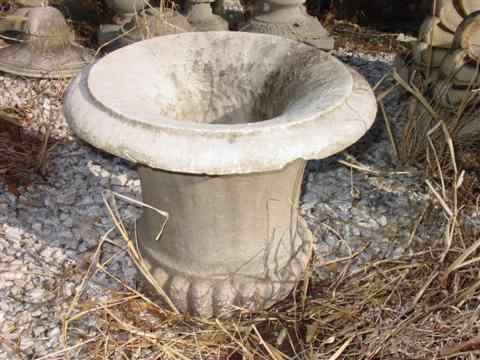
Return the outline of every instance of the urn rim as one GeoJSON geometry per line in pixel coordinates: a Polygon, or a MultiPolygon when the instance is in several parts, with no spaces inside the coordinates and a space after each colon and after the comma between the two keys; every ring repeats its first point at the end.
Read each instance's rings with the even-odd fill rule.
{"type": "Polygon", "coordinates": [[[371,127],[376,114],[376,102],[372,90],[364,78],[332,56],[307,45],[291,40],[270,35],[219,31],[214,32],[173,34],[150,39],[133,44],[112,53],[84,70],[72,83],[67,91],[64,108],[65,116],[76,134],[93,145],[123,158],[155,168],[171,171],[200,174],[221,175],[260,172],[280,169],[295,159],[314,159],[326,157],[342,150],[356,141],[371,127]],[[311,77],[324,87],[310,88],[301,94],[299,102],[283,113],[268,120],[238,124],[208,124],[177,120],[158,116],[147,119],[148,113],[139,108],[128,112],[121,102],[128,100],[128,96],[113,97],[105,103],[108,88],[114,90],[116,78],[111,87],[101,85],[109,78],[100,76],[118,57],[161,46],[170,46],[183,40],[195,47],[197,43],[233,42],[256,42],[273,46],[286,46],[292,48],[291,58],[298,54],[292,50],[303,52],[315,51],[321,61],[319,69],[326,69],[325,73],[310,73],[311,77]],[[308,107],[307,112],[302,106],[308,107]]]}

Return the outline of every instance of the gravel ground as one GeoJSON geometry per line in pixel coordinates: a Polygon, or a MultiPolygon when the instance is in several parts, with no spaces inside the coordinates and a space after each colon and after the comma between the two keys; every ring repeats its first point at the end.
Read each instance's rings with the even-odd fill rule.
{"type": "MultiPolygon", "coordinates": [[[[0,74],[0,106],[16,106],[30,109],[32,132],[44,129],[46,124],[53,126],[52,134],[59,142],[50,158],[47,177],[38,179],[18,196],[8,192],[6,187],[0,186],[0,359],[15,360],[17,347],[28,358],[34,359],[58,349],[60,345],[61,321],[72,300],[101,237],[113,225],[102,200],[105,191],[112,190],[136,199],[141,199],[138,176],[131,164],[95,149],[73,137],[61,113],[61,94],[66,86],[63,81],[27,80],[0,74]]],[[[413,169],[399,169],[391,153],[391,148],[380,116],[374,127],[362,141],[338,156],[327,160],[311,162],[305,178],[304,193],[301,200],[302,210],[317,238],[317,255],[328,261],[350,256],[356,252],[364,249],[349,266],[355,267],[368,260],[399,255],[408,249],[411,231],[425,197],[413,169]],[[381,175],[351,169],[336,162],[348,156],[381,175]]],[[[392,58],[390,54],[369,55],[339,51],[337,55],[361,72],[373,85],[391,68],[392,58]]],[[[124,252],[112,245],[105,255],[115,255],[111,268],[114,273],[128,282],[132,286],[136,286],[136,270],[124,252]]],[[[118,284],[105,276],[96,275],[88,290],[89,299],[95,301],[107,296],[109,292],[119,288],[118,284]]],[[[387,109],[390,114],[401,114],[403,103],[399,93],[388,98],[387,109]]],[[[119,202],[121,216],[132,219],[139,215],[139,209],[134,206],[119,202]]],[[[339,270],[338,264],[315,269],[319,276],[327,278],[339,270]]],[[[427,236],[419,235],[413,241],[430,241],[427,236]]],[[[398,131],[402,123],[401,118],[394,125],[398,131]]]]}
{"type": "MultiPolygon", "coordinates": [[[[414,237],[411,233],[428,197],[424,190],[422,177],[416,168],[403,168],[396,158],[386,130],[383,117],[379,114],[374,125],[360,141],[342,153],[325,160],[311,162],[306,176],[302,204],[303,213],[314,232],[317,242],[316,253],[321,261],[331,261],[355,256],[355,260],[344,263],[353,271],[366,262],[389,257],[396,257],[414,251],[419,247],[426,247],[438,237],[434,229],[421,226],[414,237]],[[338,163],[339,159],[358,165],[363,169],[357,170],[338,163]]],[[[363,74],[373,87],[386,74],[390,71],[393,58],[392,54],[367,55],[339,49],[337,56],[363,74]]],[[[397,143],[401,141],[401,132],[406,120],[406,103],[403,93],[397,92],[385,100],[385,106],[397,143]]],[[[335,265],[331,273],[329,267],[317,267],[318,275],[327,279],[345,267],[340,262],[335,265]]],[[[391,84],[387,82],[382,87],[387,87],[391,84]]]]}

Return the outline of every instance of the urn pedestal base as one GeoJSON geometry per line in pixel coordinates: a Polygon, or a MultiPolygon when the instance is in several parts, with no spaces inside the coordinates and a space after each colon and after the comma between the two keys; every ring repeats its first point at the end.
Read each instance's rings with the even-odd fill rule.
{"type": "Polygon", "coordinates": [[[213,1],[209,0],[196,0],[191,2],[187,17],[189,22],[193,27],[197,31],[219,31],[228,30],[229,26],[227,21],[220,16],[213,13],[211,5],[213,1]]]}
{"type": "Polygon", "coordinates": [[[302,277],[310,256],[313,239],[306,222],[296,213],[305,161],[295,161],[279,171],[251,174],[220,176],[193,175],[167,172],[143,167],[139,169],[142,185],[142,193],[151,206],[167,212],[169,216],[163,234],[158,235],[166,219],[154,210],[147,209],[137,223],[137,238],[140,251],[152,275],[177,307],[179,311],[205,317],[222,315],[236,307],[252,309],[262,309],[270,306],[286,297],[302,277]]]}
{"type": "Polygon", "coordinates": [[[153,7],[140,12],[137,16],[133,16],[129,21],[116,25],[101,25],[98,35],[98,41],[100,45],[106,45],[109,51],[143,40],[157,36],[194,31],[184,15],[171,11],[161,12],[153,7]]]}
{"type": "Polygon", "coordinates": [[[94,60],[93,52],[81,46],[74,41],[74,35],[61,12],[53,7],[36,7],[32,8],[19,9],[16,14],[26,18],[24,22],[5,30],[19,31],[22,40],[0,49],[0,71],[16,75],[35,78],[67,78],[75,76],[85,66],[94,60]]]}
{"type": "Polygon", "coordinates": [[[330,50],[334,48],[334,41],[333,39],[317,19],[307,14],[305,8],[301,5],[287,6],[271,5],[271,9],[254,17],[242,30],[249,32],[263,33],[280,36],[294,40],[301,41],[321,49],[330,50]]]}

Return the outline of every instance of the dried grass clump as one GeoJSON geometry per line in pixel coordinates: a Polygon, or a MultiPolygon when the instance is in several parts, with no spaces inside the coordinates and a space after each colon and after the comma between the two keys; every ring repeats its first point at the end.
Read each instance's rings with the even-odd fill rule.
{"type": "MultiPolygon", "coordinates": [[[[64,349],[41,358],[90,359],[282,359],[475,359],[480,357],[480,222],[480,194],[472,193],[476,162],[480,164],[476,143],[457,136],[457,125],[478,110],[475,104],[453,112],[455,117],[449,117],[435,105],[435,100],[429,100],[428,93],[394,74],[395,84],[377,96],[394,150],[401,160],[425,169],[425,191],[432,195],[427,208],[435,208],[443,236],[428,247],[394,259],[384,259],[369,263],[352,273],[347,265],[330,281],[316,278],[312,266],[307,269],[305,279],[286,300],[265,311],[253,312],[240,308],[228,317],[217,319],[200,319],[178,314],[163,293],[164,303],[155,301],[131,286],[109,269],[114,257],[129,254],[145,277],[149,275],[115,203],[116,199],[129,200],[111,193],[106,198],[106,204],[115,225],[102,239],[81,285],[64,318],[63,337],[64,349]],[[396,138],[382,100],[398,86],[410,93],[416,111],[411,111],[403,140],[396,138]],[[119,284],[123,291],[110,292],[107,301],[89,300],[84,293],[96,273],[102,273],[119,284]],[[108,244],[118,247],[117,253],[105,259],[104,247],[108,244]],[[426,122],[419,116],[425,112],[432,118],[426,122]],[[112,234],[121,239],[121,243],[110,238],[112,234]],[[465,161],[474,168],[462,166],[465,161]]],[[[425,216],[420,216],[412,232],[412,236],[425,216]]]]}
{"type": "MultiPolygon", "coordinates": [[[[437,183],[438,192],[434,193],[437,198],[452,197],[452,203],[446,207],[450,206],[468,208],[471,212],[473,207],[478,207],[478,202],[480,195],[480,92],[473,88],[466,92],[459,106],[455,108],[446,108],[432,91],[431,84],[423,85],[421,81],[415,80],[415,75],[407,82],[395,72],[394,78],[411,96],[408,106],[408,120],[403,133],[403,139],[399,154],[400,160],[406,163],[424,167],[426,177],[431,178],[427,184],[432,189],[431,183],[437,183]]],[[[447,80],[444,84],[446,92],[451,85],[447,80]]],[[[448,214],[452,214],[453,210],[447,209],[448,214]]]]}
{"type": "MultiPolygon", "coordinates": [[[[108,238],[115,228],[103,237],[89,269],[64,321],[64,348],[55,355],[76,359],[275,359],[412,359],[416,358],[441,359],[472,359],[480,354],[480,280],[478,266],[480,259],[480,231],[462,211],[459,203],[456,208],[452,207],[453,197],[434,197],[433,202],[440,205],[447,222],[444,241],[439,241],[427,249],[394,259],[381,260],[368,264],[353,273],[341,272],[331,281],[320,281],[309,268],[304,282],[283,302],[266,311],[252,312],[240,308],[228,318],[204,320],[178,314],[166,304],[158,304],[128,285],[109,270],[112,258],[129,252],[135,262],[141,261],[116,208],[114,194],[106,198],[107,207],[124,242],[120,244],[108,238]],[[101,272],[120,284],[124,291],[112,293],[107,301],[101,303],[82,298],[82,293],[95,272],[101,272]],[[106,259],[102,256],[103,248],[108,242],[122,249],[119,253],[106,259]]],[[[430,182],[433,191],[441,192],[430,182]]],[[[457,180],[457,190],[463,185],[457,180]]]]}
{"type": "Polygon", "coordinates": [[[430,144],[426,144],[425,139],[430,138],[436,145],[441,154],[445,154],[448,150],[447,142],[452,141],[456,147],[471,146],[480,141],[480,91],[472,87],[465,92],[460,104],[456,107],[443,107],[440,97],[454,85],[447,81],[443,82],[444,91],[433,93],[432,83],[425,83],[421,78],[420,74],[414,72],[412,77],[408,82],[395,72],[394,78],[406,91],[412,95],[409,106],[408,122],[404,132],[404,145],[402,156],[402,160],[411,162],[427,160],[429,153],[430,144]],[[447,136],[436,130],[442,123],[448,134],[447,136]]]}
{"type": "Polygon", "coordinates": [[[0,181],[3,181],[11,192],[17,193],[19,187],[29,185],[34,174],[45,175],[46,171],[47,161],[51,148],[49,132],[48,130],[44,133],[43,137],[37,137],[25,131],[24,126],[26,115],[21,110],[10,108],[0,109],[0,181]]]}
{"type": "MultiPolygon", "coordinates": [[[[240,309],[231,319],[204,320],[182,316],[169,311],[166,306],[158,306],[136,291],[125,286],[125,292],[113,294],[106,303],[88,302],[77,304],[68,320],[65,355],[68,351],[82,349],[72,358],[107,359],[121,358],[130,359],[158,359],[162,358],[185,359],[219,358],[310,359],[345,359],[458,358],[466,351],[480,350],[479,325],[480,285],[477,263],[480,259],[477,251],[480,241],[472,242],[467,239],[468,247],[453,246],[449,251],[446,261],[439,263],[442,248],[432,249],[394,260],[387,260],[369,264],[355,274],[341,275],[331,283],[323,283],[310,278],[307,292],[303,293],[301,284],[297,292],[269,311],[253,313],[240,309]],[[93,316],[97,329],[82,341],[71,342],[82,329],[82,318],[93,316]]],[[[97,262],[96,269],[108,273],[103,264],[97,262]]]]}

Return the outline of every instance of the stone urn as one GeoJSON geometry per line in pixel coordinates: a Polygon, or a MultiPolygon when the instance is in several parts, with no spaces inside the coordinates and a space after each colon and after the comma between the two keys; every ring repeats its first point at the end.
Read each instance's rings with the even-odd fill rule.
{"type": "Polygon", "coordinates": [[[238,32],[194,32],[159,37],[135,43],[111,53],[83,71],[71,84],[66,94],[64,106],[65,115],[74,132],[82,139],[98,148],[138,164],[144,203],[169,214],[169,220],[147,207],[137,223],[136,232],[139,250],[150,272],[179,310],[203,317],[223,315],[235,306],[252,309],[265,308],[285,298],[302,277],[312,250],[312,235],[297,210],[306,160],[324,158],[339,152],[359,139],[371,126],[376,114],[376,102],[372,90],[363,77],[328,54],[305,44],[276,36],[238,32]]]}
{"type": "Polygon", "coordinates": [[[260,4],[257,15],[241,30],[245,31],[271,34],[305,42],[311,45],[322,49],[329,50],[333,49],[334,42],[325,29],[317,19],[307,14],[304,4],[307,0],[262,0],[260,4]]]}

